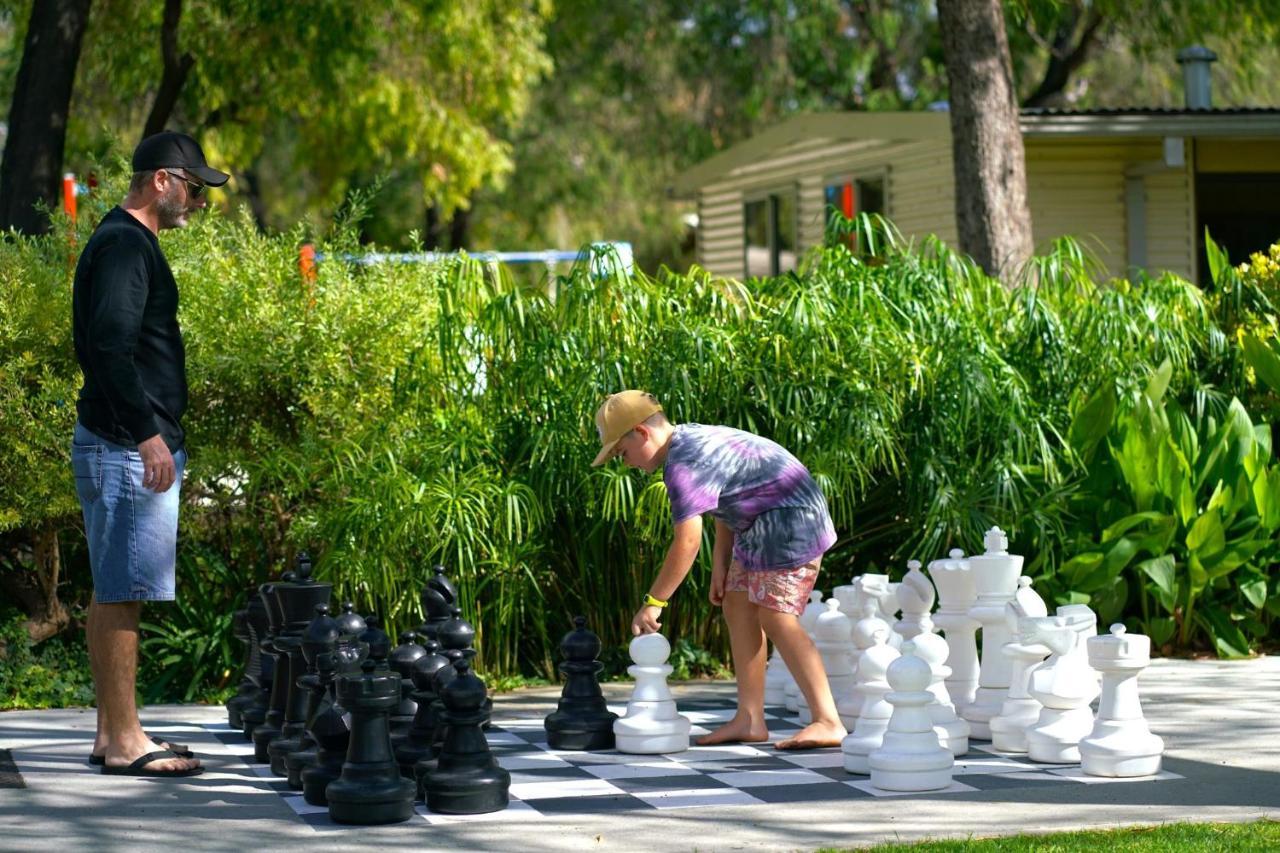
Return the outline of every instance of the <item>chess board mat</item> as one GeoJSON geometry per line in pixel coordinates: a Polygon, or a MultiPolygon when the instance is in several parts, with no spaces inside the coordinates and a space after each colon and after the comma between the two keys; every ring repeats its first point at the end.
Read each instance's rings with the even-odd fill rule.
{"type": "MultiPolygon", "coordinates": [[[[1042,764],[1021,756],[995,752],[989,744],[973,741],[968,754],[956,759],[952,784],[944,790],[914,793],[889,792],[872,787],[868,777],[847,773],[839,748],[791,752],[776,751],[770,744],[741,744],[700,747],[669,755],[633,755],[610,751],[561,751],[548,748],[542,716],[496,718],[486,736],[498,763],[511,773],[510,806],[501,812],[469,816],[439,815],[416,803],[415,818],[435,823],[563,818],[618,812],[779,803],[844,801],[873,800],[886,797],[938,797],[991,790],[1030,789],[1045,786],[1126,783],[1184,778],[1169,771],[1138,779],[1114,779],[1084,775],[1079,765],[1042,764]]],[[[253,744],[223,724],[206,726],[228,755],[241,759],[306,822],[317,829],[347,829],[329,819],[326,807],[311,806],[265,765],[252,762],[253,744]]],[[[733,717],[736,706],[732,702],[680,701],[679,711],[693,723],[692,736],[704,733],[733,717]]],[[[783,739],[803,727],[795,716],[782,708],[768,708],[766,714],[772,740],[783,739]]],[[[610,705],[620,715],[626,707],[610,705]]]]}

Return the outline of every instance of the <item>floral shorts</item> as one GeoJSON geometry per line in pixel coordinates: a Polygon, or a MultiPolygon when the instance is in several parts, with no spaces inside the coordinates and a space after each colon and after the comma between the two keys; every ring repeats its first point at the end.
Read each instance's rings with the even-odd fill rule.
{"type": "Polygon", "coordinates": [[[821,561],[819,557],[806,564],[795,568],[752,571],[746,571],[736,559],[732,561],[726,577],[725,591],[746,592],[751,603],[779,612],[799,616],[803,613],[815,584],[821,561]]]}

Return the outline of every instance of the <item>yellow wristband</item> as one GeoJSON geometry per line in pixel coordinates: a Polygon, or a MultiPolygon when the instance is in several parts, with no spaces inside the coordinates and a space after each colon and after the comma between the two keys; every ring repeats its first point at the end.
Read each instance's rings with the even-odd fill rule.
{"type": "Polygon", "coordinates": [[[644,606],[652,606],[660,608],[666,608],[670,602],[653,597],[651,594],[646,593],[643,600],[644,606]]]}

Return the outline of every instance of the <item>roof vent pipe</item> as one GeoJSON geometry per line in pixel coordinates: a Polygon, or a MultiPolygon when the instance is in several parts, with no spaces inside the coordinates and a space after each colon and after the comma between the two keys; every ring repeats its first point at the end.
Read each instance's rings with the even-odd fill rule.
{"type": "Polygon", "coordinates": [[[1178,52],[1177,60],[1183,67],[1185,107],[1191,110],[1212,109],[1210,65],[1218,59],[1215,53],[1202,45],[1192,45],[1178,52]]]}

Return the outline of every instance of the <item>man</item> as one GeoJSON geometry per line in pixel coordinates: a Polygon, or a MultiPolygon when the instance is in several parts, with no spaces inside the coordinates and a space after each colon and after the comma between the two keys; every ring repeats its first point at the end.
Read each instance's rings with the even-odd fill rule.
{"type": "Polygon", "coordinates": [[[111,775],[190,776],[202,772],[201,763],[185,748],[144,734],[135,703],[139,617],[142,602],[174,600],[179,491],[186,458],[181,418],[187,404],[184,347],[177,321],[178,289],[157,238],[159,230],[185,226],[191,214],[205,207],[206,186],[222,186],[230,176],[209,167],[197,142],[185,134],[163,132],[144,139],[133,152],[133,177],[127,197],[103,218],[78,259],[73,288],[74,347],[85,379],[77,403],[78,419],[72,444],[72,462],[84,518],[94,585],[87,623],[87,637],[98,708],[97,733],[90,761],[111,775]]]}

